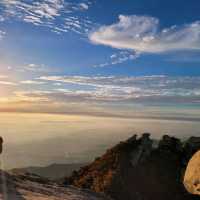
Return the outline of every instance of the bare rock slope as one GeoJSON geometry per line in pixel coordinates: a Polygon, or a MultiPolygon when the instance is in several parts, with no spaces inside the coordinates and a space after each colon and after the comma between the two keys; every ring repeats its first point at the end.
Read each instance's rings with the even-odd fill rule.
{"type": "Polygon", "coordinates": [[[9,174],[5,172],[1,171],[0,186],[0,199],[5,200],[108,200],[108,198],[107,198],[102,195],[89,191],[78,189],[74,187],[63,187],[38,176],[32,174],[28,174],[18,175],[17,176],[9,174]]]}

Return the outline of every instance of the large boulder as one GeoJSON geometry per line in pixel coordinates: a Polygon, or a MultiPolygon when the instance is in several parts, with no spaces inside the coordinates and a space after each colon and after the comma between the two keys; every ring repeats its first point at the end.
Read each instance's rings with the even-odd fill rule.
{"type": "Polygon", "coordinates": [[[184,183],[185,187],[188,191],[189,192],[193,194],[196,194],[200,195],[200,151],[199,151],[194,154],[194,155],[190,160],[186,169],[184,179],[184,183]]]}

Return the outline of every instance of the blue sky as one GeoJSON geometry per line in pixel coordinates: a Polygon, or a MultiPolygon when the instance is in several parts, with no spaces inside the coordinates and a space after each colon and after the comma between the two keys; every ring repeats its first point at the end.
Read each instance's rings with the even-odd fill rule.
{"type": "Polygon", "coordinates": [[[86,109],[90,103],[95,104],[94,112],[106,105],[123,104],[130,105],[136,103],[154,104],[169,103],[195,104],[199,104],[200,100],[199,78],[200,74],[200,3],[196,0],[185,1],[175,0],[164,1],[158,0],[93,0],[35,0],[1,0],[0,5],[0,82],[2,89],[0,96],[3,103],[8,104],[13,103],[13,108],[20,103],[22,109],[25,104],[36,102],[42,106],[48,102],[49,107],[43,110],[50,109],[50,103],[54,103],[56,108],[57,104],[67,104],[76,109],[82,109],[87,103],[86,109]]]}

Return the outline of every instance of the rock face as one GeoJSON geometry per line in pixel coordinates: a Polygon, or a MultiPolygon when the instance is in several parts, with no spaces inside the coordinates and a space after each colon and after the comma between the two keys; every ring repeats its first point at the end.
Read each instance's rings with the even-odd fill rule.
{"type": "Polygon", "coordinates": [[[194,139],[190,139],[186,144],[181,143],[179,139],[165,135],[159,143],[157,148],[153,148],[153,142],[150,138],[149,134],[145,133],[141,138],[137,139],[136,135],[126,141],[121,143],[110,149],[101,157],[96,159],[94,162],[78,171],[73,173],[73,174],[70,178],[66,178],[65,184],[72,185],[82,188],[86,188],[98,192],[103,192],[114,199],[119,200],[167,200],[171,199],[176,200],[192,200],[199,199],[199,197],[188,193],[184,187],[182,180],[182,173],[185,167],[185,162],[188,156],[192,156],[194,149],[198,148],[197,138],[194,145],[194,139]]]}
{"type": "MultiPolygon", "coordinates": [[[[153,142],[150,138],[150,134],[148,133],[144,133],[142,137],[139,142],[140,144],[141,145],[137,145],[130,154],[130,161],[132,165],[133,166],[134,166],[143,161],[149,156],[152,150],[152,146],[153,142]]],[[[136,140],[136,137],[135,138],[136,140]]]]}
{"type": "Polygon", "coordinates": [[[186,188],[188,191],[189,192],[193,194],[197,194],[200,195],[200,151],[198,151],[190,160],[187,167],[184,178],[184,184],[186,188]]]}
{"type": "Polygon", "coordinates": [[[63,187],[53,182],[48,181],[48,180],[32,174],[15,175],[11,175],[5,172],[1,171],[0,172],[0,199],[7,200],[111,200],[104,196],[93,192],[80,189],[73,187],[63,187]]]}

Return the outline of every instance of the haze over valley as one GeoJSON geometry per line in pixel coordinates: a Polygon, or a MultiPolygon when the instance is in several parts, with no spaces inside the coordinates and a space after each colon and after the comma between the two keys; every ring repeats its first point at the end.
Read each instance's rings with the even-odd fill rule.
{"type": "Polygon", "coordinates": [[[37,114],[19,113],[0,113],[1,120],[0,129],[3,130],[2,135],[5,141],[4,146],[4,153],[3,155],[4,167],[9,169],[14,168],[18,168],[32,166],[46,166],[55,163],[59,164],[60,163],[83,163],[90,162],[103,153],[108,148],[130,137],[134,134],[140,134],[144,132],[151,132],[154,139],[160,139],[163,134],[167,134],[174,135],[180,138],[184,139],[192,136],[199,135],[198,129],[200,128],[199,119],[196,115],[191,119],[179,119],[177,115],[175,119],[152,119],[148,116],[139,118],[137,117],[124,118],[116,117],[100,117],[81,115],[37,114]]]}

